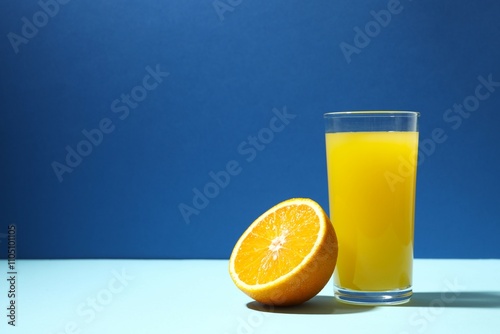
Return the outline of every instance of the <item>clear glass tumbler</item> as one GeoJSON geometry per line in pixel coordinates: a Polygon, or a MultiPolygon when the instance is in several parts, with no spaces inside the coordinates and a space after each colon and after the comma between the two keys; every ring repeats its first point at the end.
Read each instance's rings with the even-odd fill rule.
{"type": "Polygon", "coordinates": [[[352,111],[350,112],[333,112],[324,114],[326,125],[326,147],[330,214],[339,242],[339,252],[334,277],[335,296],[339,300],[347,303],[367,305],[376,305],[401,304],[410,300],[412,293],[412,276],[416,179],[418,151],[418,121],[419,113],[410,111],[352,111]]]}

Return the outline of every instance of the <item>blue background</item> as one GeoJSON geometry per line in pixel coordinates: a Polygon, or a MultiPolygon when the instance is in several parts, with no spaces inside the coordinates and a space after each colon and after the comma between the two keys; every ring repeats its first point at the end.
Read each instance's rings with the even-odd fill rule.
{"type": "Polygon", "coordinates": [[[473,98],[480,76],[500,83],[500,2],[492,0],[474,2],[402,0],[390,18],[373,25],[375,14],[396,3],[392,1],[238,1],[186,0],[68,1],[64,4],[45,0],[52,16],[40,14],[41,4],[33,0],[0,2],[0,108],[1,198],[0,225],[1,256],[5,258],[7,225],[16,223],[18,258],[227,258],[239,236],[254,219],[277,202],[292,197],[311,197],[328,208],[322,113],[335,110],[372,109],[400,109],[421,111],[421,143],[426,139],[427,149],[421,152],[417,190],[415,256],[432,258],[499,258],[500,213],[498,172],[500,167],[500,87],[495,84],[482,101],[473,98]],[[64,165],[68,146],[74,150],[85,137],[81,131],[95,129],[107,118],[112,129],[70,173],[63,173],[61,183],[52,167],[55,161],[64,165]],[[210,174],[224,170],[229,162],[238,166],[224,187],[208,189],[212,197],[193,205],[195,194],[213,181],[210,174]],[[11,33],[22,36],[23,25],[36,19],[40,26],[36,34],[14,48],[11,33]],[[446,111],[465,102],[479,101],[466,118],[446,111]],[[152,90],[141,88],[150,68],[162,72],[161,80],[146,79],[152,90]],[[120,101],[123,93],[142,98],[136,105],[120,101]],[[429,143],[435,130],[444,132],[445,142],[429,143]],[[183,204],[197,211],[185,219],[178,206],[183,204]],[[340,45],[357,46],[357,51],[346,58],[340,45]],[[250,136],[260,136],[265,145],[252,148],[250,136]],[[278,123],[275,116],[286,111],[291,116],[285,123],[278,123]],[[372,29],[367,37],[357,36],[356,27],[372,29]],[[270,132],[269,126],[276,121],[280,131],[270,132]]]}

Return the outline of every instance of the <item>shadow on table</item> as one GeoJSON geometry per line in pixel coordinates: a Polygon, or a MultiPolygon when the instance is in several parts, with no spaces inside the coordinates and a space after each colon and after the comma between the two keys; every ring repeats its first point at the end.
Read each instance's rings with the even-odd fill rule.
{"type": "Polygon", "coordinates": [[[453,292],[450,291],[446,292],[414,292],[410,302],[401,306],[408,307],[452,307],[475,308],[500,308],[500,292],[463,292],[455,291],[453,292]]]}
{"type": "MultiPolygon", "coordinates": [[[[486,292],[449,292],[415,292],[409,302],[405,304],[394,306],[385,306],[388,307],[446,307],[469,308],[500,308],[500,292],[496,292],[490,291],[486,292]]],[[[263,312],[291,314],[351,314],[371,311],[376,307],[350,305],[339,302],[332,296],[319,295],[300,305],[287,307],[280,307],[264,305],[255,301],[247,303],[247,307],[250,309],[263,312]]]]}
{"type": "Polygon", "coordinates": [[[264,305],[255,301],[247,303],[247,307],[253,310],[272,313],[299,314],[350,314],[371,311],[375,307],[350,305],[338,302],[333,296],[328,296],[318,295],[306,302],[296,306],[280,307],[264,305]]]}

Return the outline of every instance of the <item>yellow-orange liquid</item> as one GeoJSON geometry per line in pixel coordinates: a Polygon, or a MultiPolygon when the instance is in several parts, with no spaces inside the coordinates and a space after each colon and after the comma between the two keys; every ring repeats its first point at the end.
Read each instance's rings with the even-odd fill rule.
{"type": "Polygon", "coordinates": [[[339,242],[338,260],[335,272],[335,286],[360,291],[379,291],[401,289],[411,286],[412,272],[415,188],[418,142],[418,132],[348,132],[344,133],[326,133],[326,143],[329,190],[330,214],[339,242]]]}

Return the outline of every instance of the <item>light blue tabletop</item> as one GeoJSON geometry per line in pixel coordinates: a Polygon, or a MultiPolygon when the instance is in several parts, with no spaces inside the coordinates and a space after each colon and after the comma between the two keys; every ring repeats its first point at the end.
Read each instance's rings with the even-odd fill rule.
{"type": "Polygon", "coordinates": [[[332,281],[325,287],[320,294],[305,304],[289,308],[268,308],[254,302],[236,288],[229,277],[227,260],[20,260],[16,262],[15,274],[9,276],[6,261],[3,282],[0,286],[0,302],[2,311],[0,333],[53,334],[116,333],[192,333],[243,334],[322,333],[500,333],[500,260],[427,260],[417,259],[414,268],[414,295],[411,302],[402,306],[358,307],[344,305],[334,301],[332,281]],[[15,304],[15,327],[8,324],[11,301],[15,304]],[[11,288],[15,289],[15,299],[7,294],[11,288]],[[8,279],[14,276],[15,286],[11,287],[8,279]]]}

